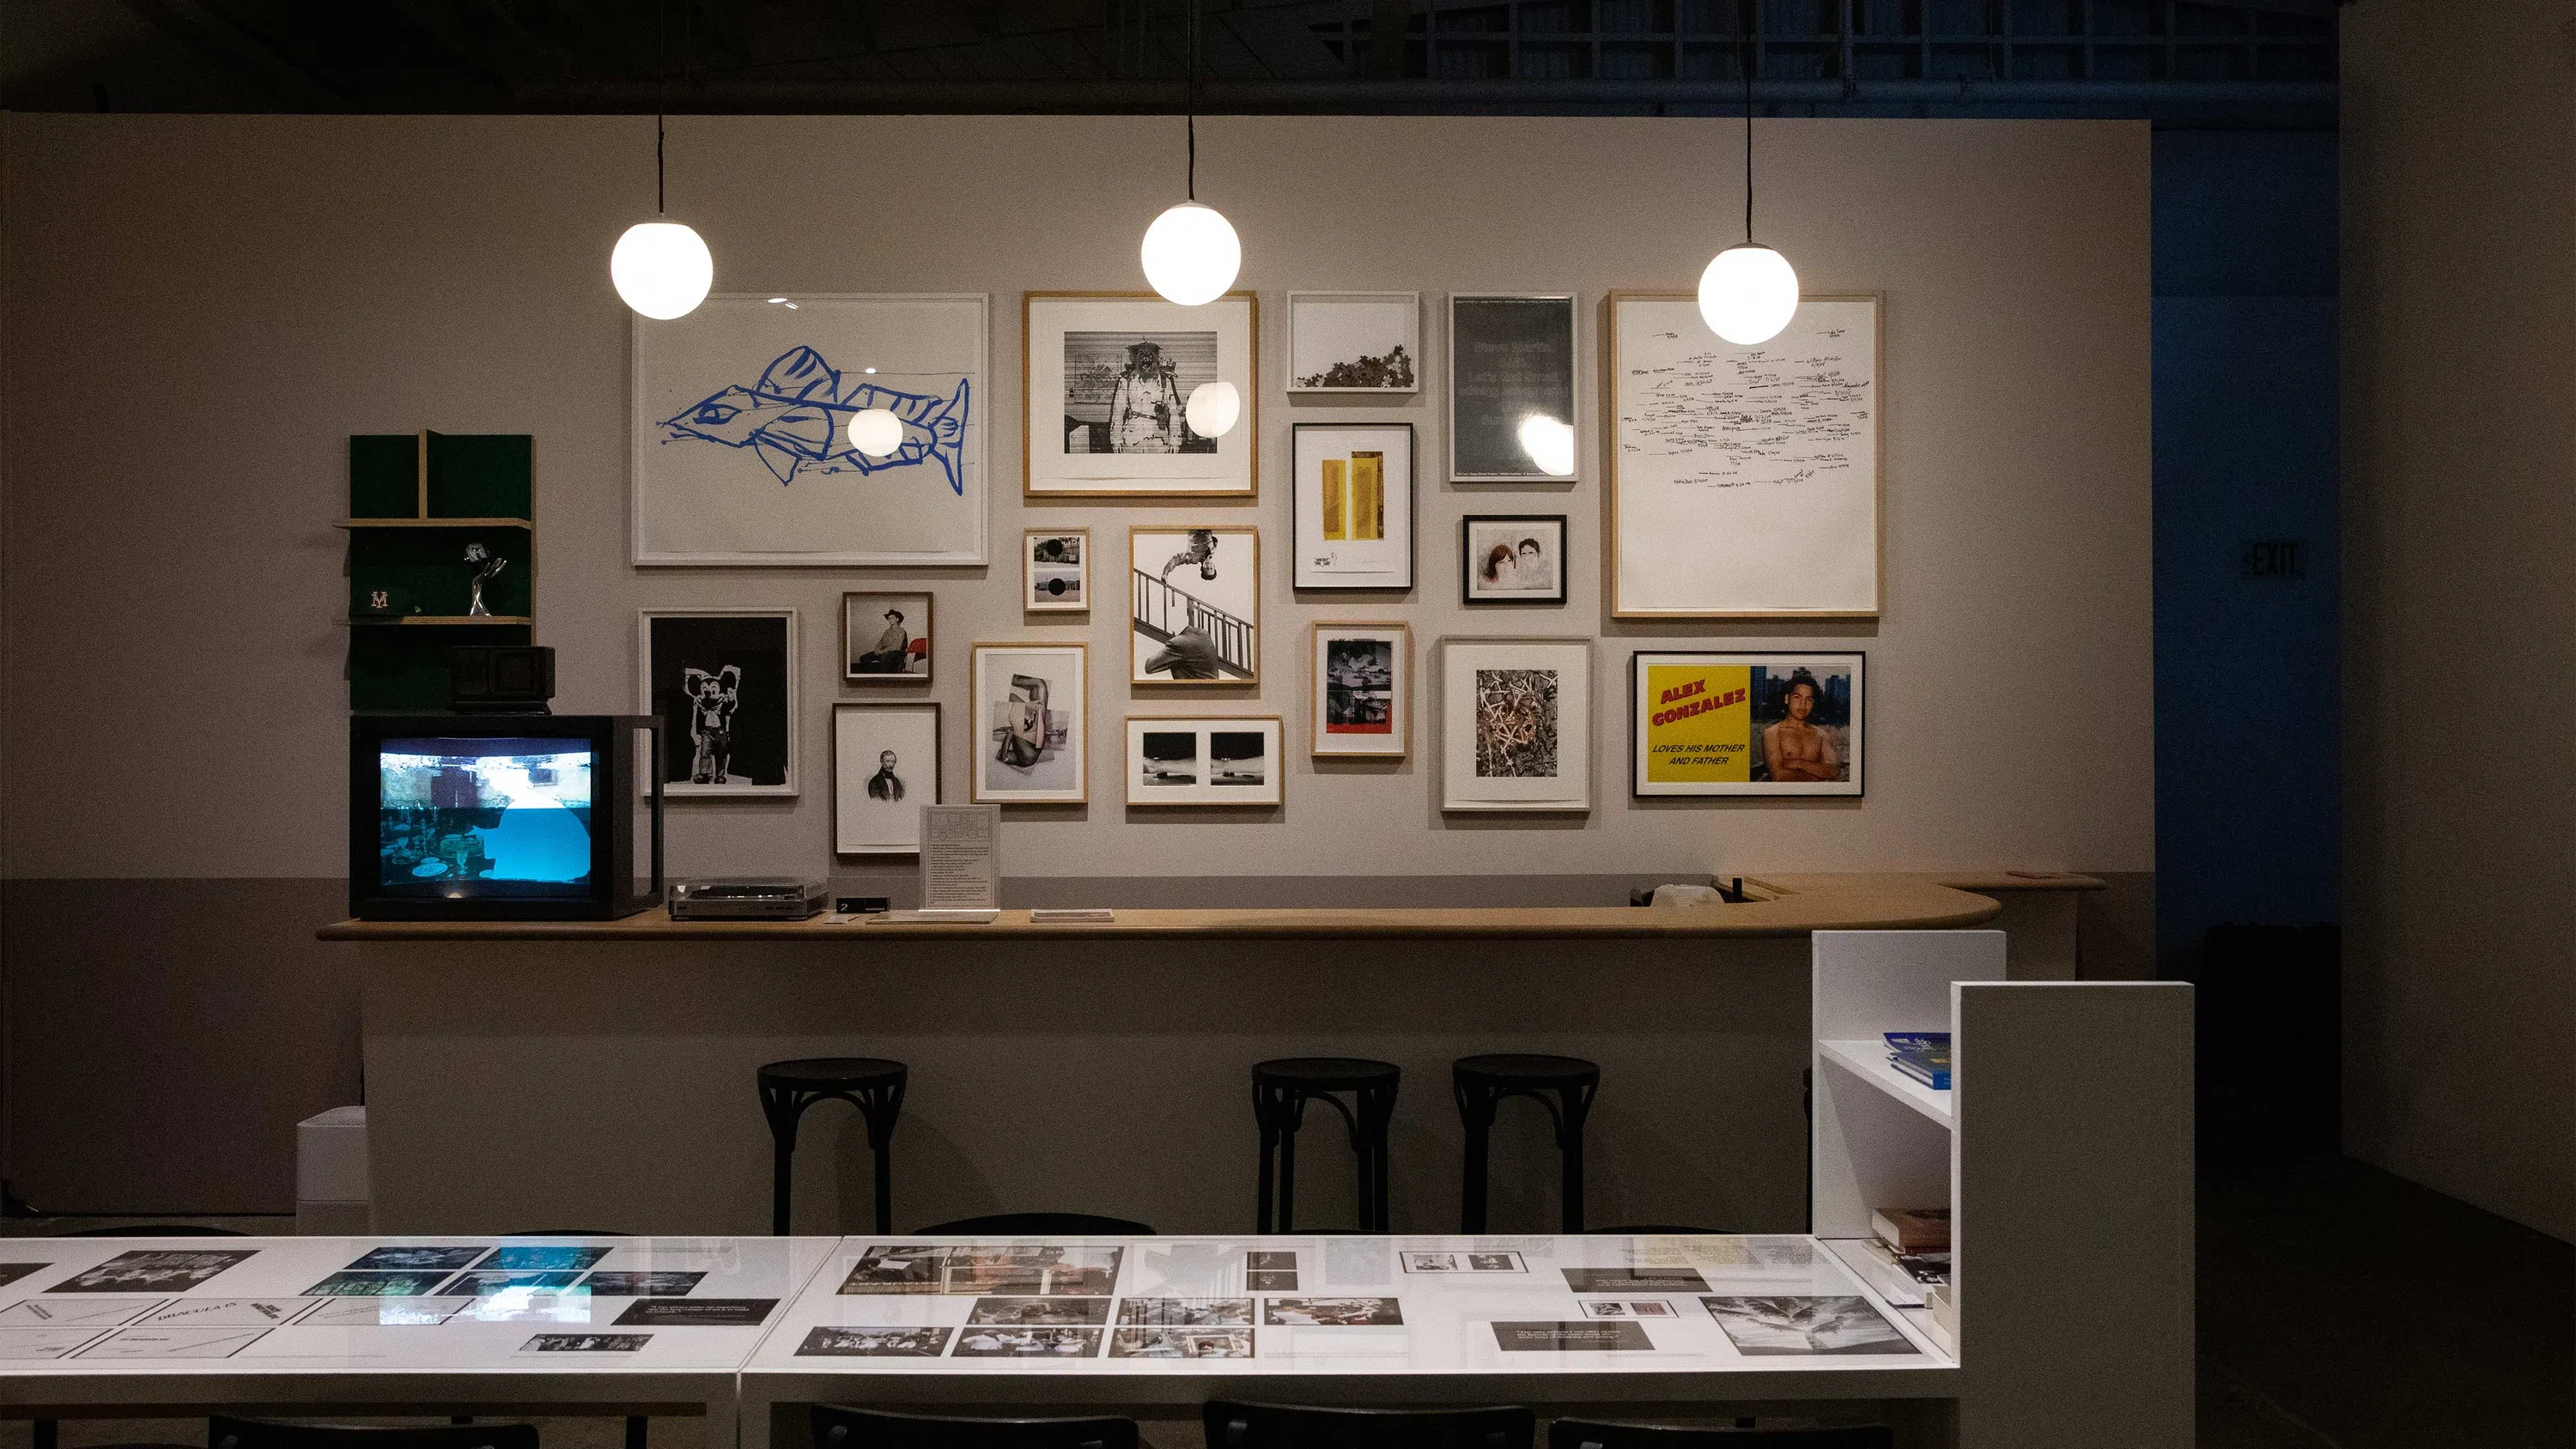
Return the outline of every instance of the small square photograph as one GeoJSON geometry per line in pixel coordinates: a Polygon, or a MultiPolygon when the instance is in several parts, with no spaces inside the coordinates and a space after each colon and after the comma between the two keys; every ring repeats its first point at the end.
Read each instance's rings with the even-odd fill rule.
{"type": "Polygon", "coordinates": [[[651,1339],[651,1334],[620,1334],[616,1333],[572,1334],[537,1334],[520,1347],[522,1352],[599,1352],[630,1353],[640,1351],[651,1339]]]}
{"type": "Polygon", "coordinates": [[[843,594],[844,681],[851,684],[919,683],[932,681],[932,596],[926,592],[848,592],[843,594]]]}
{"type": "Polygon", "coordinates": [[[1096,1327],[1030,1327],[970,1326],[961,1330],[949,1356],[955,1358],[983,1357],[1036,1359],[1093,1357],[1098,1354],[1104,1329],[1096,1327]]]}
{"type": "Polygon", "coordinates": [[[1120,1325],[1176,1327],[1205,1327],[1250,1326],[1254,1323],[1252,1299],[1244,1298],[1126,1298],[1119,1302],[1117,1320],[1120,1325]]]}
{"type": "Polygon", "coordinates": [[[474,1265],[480,1270],[585,1270],[594,1266],[613,1251],[613,1247],[589,1245],[520,1244],[495,1247],[490,1256],[474,1265]]]}
{"type": "Polygon", "coordinates": [[[371,1250],[346,1266],[353,1271],[436,1270],[454,1271],[470,1266],[491,1249],[489,1245],[475,1246],[382,1246],[371,1250]]]}
{"type": "Polygon", "coordinates": [[[1758,1297],[1704,1297],[1700,1300],[1740,1354],[1750,1355],[1909,1355],[1920,1352],[1862,1297],[1854,1295],[1758,1297]]]}
{"type": "Polygon", "coordinates": [[[797,1356],[857,1356],[935,1358],[944,1352],[954,1329],[943,1327],[859,1328],[816,1327],[810,1330],[795,1351],[797,1356]]]}
{"type": "Polygon", "coordinates": [[[1130,681],[1135,684],[1256,683],[1259,669],[1259,537],[1255,526],[1134,529],[1130,529],[1131,579],[1130,681]]]}
{"type": "Polygon", "coordinates": [[[539,1271],[498,1271],[477,1269],[458,1275],[445,1286],[449,1293],[482,1296],[497,1294],[513,1290],[542,1290],[558,1292],[575,1288],[583,1275],[573,1270],[539,1271]]]}
{"type": "Polygon", "coordinates": [[[682,1297],[688,1295],[708,1275],[701,1271],[594,1271],[579,1284],[595,1295],[630,1297],[682,1297]]]}
{"type": "Polygon", "coordinates": [[[1271,1326],[1322,1326],[1326,1327],[1399,1326],[1403,1323],[1399,1300],[1393,1297],[1283,1297],[1266,1300],[1264,1323],[1271,1326]]]}
{"type": "Polygon", "coordinates": [[[1246,1255],[1246,1268],[1256,1270],[1276,1270],[1295,1271],[1298,1266],[1297,1253],[1293,1250],[1247,1250],[1246,1255]]]}
{"type": "Polygon", "coordinates": [[[1581,1306],[1586,1316],[1594,1318],[1667,1318],[1675,1316],[1671,1304],[1662,1300],[1583,1300],[1581,1306]]]}
{"type": "Polygon", "coordinates": [[[1491,516],[1469,515],[1462,519],[1462,601],[1467,604],[1565,604],[1567,519],[1565,515],[1491,516]]]}
{"type": "Polygon", "coordinates": [[[1253,1292],[1295,1292],[1300,1286],[1298,1272],[1291,1270],[1267,1270],[1255,1269],[1246,1272],[1246,1289],[1253,1292]]]}
{"type": "Polygon", "coordinates": [[[443,1271],[419,1272],[361,1272],[344,1270],[332,1274],[305,1290],[303,1296],[410,1297],[429,1295],[445,1283],[449,1275],[443,1271]]]}
{"type": "Polygon", "coordinates": [[[253,1256],[257,1250],[134,1250],[120,1254],[47,1290],[52,1293],[98,1292],[182,1291],[202,1284],[253,1256]]]}
{"type": "Polygon", "coordinates": [[[1023,607],[1030,612],[1088,612],[1091,602],[1086,578],[1090,547],[1089,529],[1049,530],[1024,530],[1023,560],[1024,568],[1023,607]]]}
{"type": "Polygon", "coordinates": [[[1197,718],[1132,716],[1126,721],[1129,758],[1127,803],[1132,806],[1274,806],[1281,803],[1284,771],[1281,750],[1285,728],[1278,717],[1227,717],[1197,718]]]}
{"type": "Polygon", "coordinates": [[[869,1245],[852,1266],[837,1292],[843,1295],[868,1294],[935,1294],[942,1291],[944,1269],[951,1249],[943,1246],[913,1245],[869,1245]]]}
{"type": "Polygon", "coordinates": [[[1108,1322],[1110,1300],[1099,1297],[985,1297],[976,1300],[970,1311],[968,1322],[975,1325],[1048,1326],[1097,1325],[1108,1322]]]}
{"type": "Polygon", "coordinates": [[[1254,1357],[1254,1333],[1248,1328],[1204,1330],[1152,1327],[1118,1328],[1114,1331],[1108,1356],[1117,1358],[1182,1359],[1248,1359],[1254,1357]]]}
{"type": "Polygon", "coordinates": [[[1526,1268],[1519,1254],[1515,1252],[1471,1252],[1465,1255],[1469,1270],[1476,1272],[1525,1272],[1526,1268]]]}
{"type": "Polygon", "coordinates": [[[1402,758],[1408,753],[1411,731],[1412,645],[1409,627],[1400,623],[1318,623],[1312,626],[1312,689],[1311,752],[1315,757],[1402,758]]]}

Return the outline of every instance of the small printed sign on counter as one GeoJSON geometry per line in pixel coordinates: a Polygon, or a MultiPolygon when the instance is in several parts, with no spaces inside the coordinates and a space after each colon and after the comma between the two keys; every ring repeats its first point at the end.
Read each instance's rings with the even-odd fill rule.
{"type": "Polygon", "coordinates": [[[763,1323],[777,1304],[777,1299],[722,1299],[642,1298],[633,1303],[613,1321],[618,1326],[691,1326],[756,1327],[763,1323]]]}
{"type": "Polygon", "coordinates": [[[1544,1322],[1492,1322],[1492,1327],[1502,1351],[1554,1352],[1653,1351],[1654,1345],[1642,1326],[1632,1321],[1614,1320],[1601,1322],[1562,1321],[1544,1322]]]}

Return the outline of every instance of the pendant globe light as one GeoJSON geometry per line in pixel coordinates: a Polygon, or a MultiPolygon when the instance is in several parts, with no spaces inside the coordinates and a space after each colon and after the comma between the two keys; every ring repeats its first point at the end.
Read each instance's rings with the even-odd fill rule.
{"type": "Polygon", "coordinates": [[[1753,153],[1752,146],[1754,46],[1749,5],[1743,68],[1745,103],[1745,240],[1718,253],[1704,270],[1698,286],[1698,306],[1705,323],[1722,339],[1740,346],[1756,345],[1774,338],[1793,318],[1799,302],[1799,283],[1793,267],[1779,252],[1753,240],[1753,153]]]}
{"type": "Polygon", "coordinates": [[[705,243],[689,225],[664,219],[664,117],[656,115],[657,220],[634,224],[620,237],[611,254],[611,278],[618,295],[636,313],[655,320],[672,320],[689,314],[704,300],[712,284],[712,257],[705,243]]]}
{"type": "Polygon", "coordinates": [[[1191,0],[1190,61],[1187,110],[1188,166],[1185,201],[1162,212],[1145,231],[1140,250],[1141,265],[1152,289],[1167,300],[1182,306],[1201,306],[1225,294],[1237,277],[1241,261],[1240,239],[1222,214],[1195,201],[1195,109],[1198,85],[1200,0],[1191,0]]]}

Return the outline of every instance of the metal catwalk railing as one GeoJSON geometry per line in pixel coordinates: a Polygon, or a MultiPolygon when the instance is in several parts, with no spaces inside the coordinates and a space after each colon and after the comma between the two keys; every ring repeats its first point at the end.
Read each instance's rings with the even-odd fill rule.
{"type": "Polygon", "coordinates": [[[1221,670],[1246,679],[1254,676],[1253,648],[1254,626],[1139,568],[1133,572],[1133,605],[1130,613],[1136,630],[1166,643],[1187,629],[1196,629],[1213,642],[1221,670]]]}

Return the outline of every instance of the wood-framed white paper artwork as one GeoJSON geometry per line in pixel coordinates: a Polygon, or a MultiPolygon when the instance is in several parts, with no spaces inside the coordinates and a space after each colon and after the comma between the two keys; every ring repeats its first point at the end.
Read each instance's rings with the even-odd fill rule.
{"type": "Polygon", "coordinates": [[[987,398],[988,298],[981,294],[759,295],[721,293],[677,320],[632,319],[630,519],[634,564],[764,566],[982,565],[988,561],[987,398]],[[900,441],[883,456],[864,453],[849,431],[853,417],[880,410],[894,416],[900,441]]]}
{"type": "Polygon", "coordinates": [[[1690,295],[1614,293],[1609,308],[1611,469],[1608,489],[1614,617],[1871,618],[1880,610],[1881,538],[1880,299],[1874,295],[1806,297],[1780,335],[1756,347],[1738,347],[1711,334],[1690,295]]]}
{"type": "Polygon", "coordinates": [[[1087,801],[1087,649],[1082,643],[977,643],[972,650],[972,705],[969,736],[973,804],[1078,804],[1087,801]]]}
{"type": "Polygon", "coordinates": [[[1149,293],[1031,292],[1023,296],[1023,495],[1113,497],[1255,497],[1257,484],[1259,378],[1256,298],[1239,290],[1197,307],[1182,307],[1149,293]],[[1204,436],[1191,425],[1189,401],[1199,386],[1220,382],[1233,385],[1240,410],[1233,424],[1215,436],[1204,436]]]}
{"type": "Polygon", "coordinates": [[[662,719],[661,768],[666,795],[676,798],[715,796],[792,796],[797,794],[798,644],[796,612],[792,609],[704,608],[639,611],[639,710],[662,719]]]}
{"type": "Polygon", "coordinates": [[[1086,528],[1026,529],[1022,537],[1023,610],[1036,613],[1078,613],[1090,610],[1090,531],[1086,528]]]}
{"type": "Polygon", "coordinates": [[[1285,770],[1283,721],[1277,716],[1129,716],[1126,720],[1126,802],[1131,806],[1275,806],[1282,802],[1285,770]]]}
{"type": "Polygon", "coordinates": [[[1259,539],[1257,527],[1249,526],[1136,527],[1129,530],[1130,681],[1133,685],[1257,683],[1260,656],[1259,539]]]}
{"type": "Polygon", "coordinates": [[[836,703],[833,708],[834,852],[848,856],[918,853],[921,842],[921,806],[940,803],[939,705],[929,702],[893,704],[836,703]]]}
{"type": "Polygon", "coordinates": [[[1403,759],[1410,752],[1413,671],[1411,631],[1401,622],[1317,622],[1311,627],[1311,754],[1319,758],[1403,759]]]}
{"type": "Polygon", "coordinates": [[[1287,294],[1288,372],[1287,391],[1293,394],[1411,394],[1419,390],[1421,367],[1419,292],[1343,292],[1291,291],[1287,294]]]}
{"type": "Polygon", "coordinates": [[[1575,392],[1576,354],[1576,298],[1570,294],[1456,294],[1448,299],[1448,463],[1452,483],[1558,483],[1572,481],[1577,471],[1575,392]]]}
{"type": "Polygon", "coordinates": [[[1576,638],[1449,638],[1441,644],[1443,811],[1583,812],[1591,809],[1590,641],[1576,638]]]}
{"type": "Polygon", "coordinates": [[[1410,590],[1415,584],[1414,430],[1411,424],[1297,423],[1292,428],[1294,496],[1292,588],[1303,590],[1410,590]]]}

